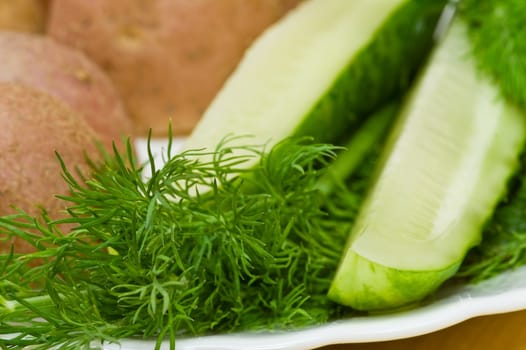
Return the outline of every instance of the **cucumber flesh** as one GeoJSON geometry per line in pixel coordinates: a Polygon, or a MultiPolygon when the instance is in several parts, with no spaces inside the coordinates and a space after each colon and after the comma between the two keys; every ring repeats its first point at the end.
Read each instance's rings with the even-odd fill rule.
{"type": "Polygon", "coordinates": [[[456,19],[444,39],[436,49],[401,112],[380,163],[380,170],[358,216],[329,292],[329,297],[337,302],[362,310],[393,308],[419,300],[433,291],[457,270],[468,250],[480,241],[483,225],[490,216],[506,188],[507,181],[516,169],[526,136],[525,116],[501,98],[496,87],[479,74],[471,57],[469,40],[463,23],[456,19]]]}
{"type": "MultiPolygon", "coordinates": [[[[236,69],[215,98],[185,143],[184,149],[214,148],[229,134],[250,136],[250,143],[271,146],[287,137],[309,135],[322,142],[331,142],[343,136],[350,126],[397,94],[428,53],[431,42],[432,33],[444,1],[438,0],[411,1],[407,0],[309,0],[304,2],[260,36],[249,49],[236,69]]],[[[239,144],[247,142],[240,139],[239,144]]]]}

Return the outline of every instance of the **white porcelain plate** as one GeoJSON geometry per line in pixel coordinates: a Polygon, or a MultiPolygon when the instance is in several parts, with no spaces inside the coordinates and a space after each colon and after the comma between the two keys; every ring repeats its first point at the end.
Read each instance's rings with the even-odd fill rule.
{"type": "MultiPolygon", "coordinates": [[[[526,267],[502,274],[494,278],[475,285],[452,286],[442,288],[431,301],[420,307],[394,313],[350,318],[327,323],[319,326],[299,330],[268,333],[241,333],[181,339],[177,344],[177,350],[291,350],[310,349],[333,344],[370,342],[391,340],[415,336],[439,330],[476,316],[503,313],[526,309],[526,267]]],[[[104,350],[146,350],[153,349],[154,342],[138,340],[122,340],[120,347],[116,345],[107,345],[104,350]]],[[[158,154],[164,142],[152,142],[154,153],[158,154]]],[[[139,140],[138,149],[143,149],[144,143],[139,140]]],[[[167,342],[161,349],[169,349],[167,342]]],[[[139,157],[144,157],[139,151],[139,157]]]]}

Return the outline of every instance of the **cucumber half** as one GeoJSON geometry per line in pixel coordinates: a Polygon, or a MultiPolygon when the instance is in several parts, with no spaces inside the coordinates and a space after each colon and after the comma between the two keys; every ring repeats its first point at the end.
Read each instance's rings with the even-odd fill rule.
{"type": "Polygon", "coordinates": [[[445,38],[436,49],[402,110],[389,141],[377,175],[349,237],[341,262],[329,291],[329,297],[337,302],[362,310],[393,308],[419,300],[433,291],[456,272],[469,248],[480,241],[482,228],[505,191],[508,179],[517,168],[526,133],[525,116],[502,99],[497,88],[479,74],[470,55],[470,45],[464,24],[456,18],[445,38]]]}
{"type": "MultiPolygon", "coordinates": [[[[310,136],[321,142],[334,142],[361,120],[408,86],[412,76],[430,51],[433,31],[444,4],[443,0],[309,0],[304,2],[260,36],[248,50],[240,63],[206,111],[184,144],[185,149],[214,148],[229,134],[236,136],[250,136],[251,143],[270,147],[285,138],[292,136],[310,136]]],[[[237,140],[241,144],[247,140],[237,140]]]]}

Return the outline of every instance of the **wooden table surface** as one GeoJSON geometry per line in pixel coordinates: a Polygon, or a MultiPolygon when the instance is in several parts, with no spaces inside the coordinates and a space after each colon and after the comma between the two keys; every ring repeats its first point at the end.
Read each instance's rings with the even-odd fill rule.
{"type": "Polygon", "coordinates": [[[480,317],[475,318],[437,332],[417,337],[394,341],[362,344],[354,344],[336,345],[320,348],[317,350],[414,350],[422,349],[427,350],[469,350],[473,349],[480,350],[526,350],[526,311],[519,311],[511,313],[480,317]]]}

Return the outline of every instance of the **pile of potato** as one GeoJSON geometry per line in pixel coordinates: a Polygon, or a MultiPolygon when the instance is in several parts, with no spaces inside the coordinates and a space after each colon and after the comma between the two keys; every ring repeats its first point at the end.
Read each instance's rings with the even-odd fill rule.
{"type": "MultiPolygon", "coordinates": [[[[236,66],[247,48],[258,35],[297,4],[301,0],[111,0],[0,0],[0,215],[11,214],[17,207],[36,215],[41,207],[46,208],[52,217],[61,217],[66,203],[60,203],[55,195],[67,193],[55,152],[61,155],[69,168],[87,168],[84,156],[97,157],[96,141],[108,148],[114,143],[121,148],[125,138],[145,137],[151,129],[154,137],[166,137],[170,123],[175,135],[184,135],[189,133],[226,79],[236,66]]],[[[30,247],[15,247],[26,252],[30,247]]],[[[0,236],[0,250],[5,249],[0,236]]]]}

